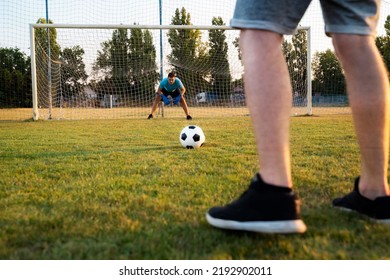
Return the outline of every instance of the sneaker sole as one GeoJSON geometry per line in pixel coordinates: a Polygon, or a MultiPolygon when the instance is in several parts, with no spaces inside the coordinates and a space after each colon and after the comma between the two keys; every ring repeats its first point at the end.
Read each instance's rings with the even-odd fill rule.
{"type": "Polygon", "coordinates": [[[333,206],[333,207],[342,211],[352,213],[356,213],[365,217],[372,221],[383,224],[389,226],[390,226],[390,219],[376,219],[369,216],[365,214],[360,212],[353,209],[348,208],[340,206],[333,206]]]}
{"type": "Polygon", "coordinates": [[[240,222],[229,220],[225,220],[214,218],[207,213],[206,216],[208,223],[215,227],[225,229],[235,230],[239,230],[263,233],[278,233],[282,234],[299,233],[303,233],[307,230],[306,226],[302,220],[277,221],[250,222],[240,222]]]}

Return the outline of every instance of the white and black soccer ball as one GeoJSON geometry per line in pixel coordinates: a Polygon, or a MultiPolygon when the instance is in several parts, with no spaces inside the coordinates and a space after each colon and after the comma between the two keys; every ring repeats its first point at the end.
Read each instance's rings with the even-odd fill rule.
{"type": "Polygon", "coordinates": [[[190,125],[183,128],[180,134],[180,142],[183,147],[189,149],[193,149],[201,147],[204,144],[205,140],[205,136],[202,129],[198,126],[194,125],[190,125]]]}

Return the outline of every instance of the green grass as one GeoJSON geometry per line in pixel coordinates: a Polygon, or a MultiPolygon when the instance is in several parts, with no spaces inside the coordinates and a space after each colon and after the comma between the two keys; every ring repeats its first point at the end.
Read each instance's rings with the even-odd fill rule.
{"type": "Polygon", "coordinates": [[[257,159],[250,117],[215,119],[198,119],[191,122],[202,127],[206,135],[206,144],[198,150],[188,150],[181,148],[178,137],[181,130],[189,122],[181,119],[70,121],[0,122],[0,259],[390,259],[389,245],[390,239],[389,228],[375,223],[357,214],[341,212],[331,207],[331,199],[347,192],[352,188],[353,178],[359,174],[359,155],[350,115],[342,116],[292,117],[291,136],[294,185],[302,200],[302,215],[309,229],[304,235],[270,235],[240,232],[227,232],[210,227],[204,217],[208,207],[224,204],[235,198],[244,190],[257,169],[257,159]]]}

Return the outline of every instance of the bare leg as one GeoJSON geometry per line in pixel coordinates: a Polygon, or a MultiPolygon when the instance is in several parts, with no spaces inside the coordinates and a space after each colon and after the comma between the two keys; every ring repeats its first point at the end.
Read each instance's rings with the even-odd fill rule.
{"type": "Polygon", "coordinates": [[[183,95],[181,99],[180,98],[180,103],[187,117],[189,114],[189,112],[187,104],[185,99],[183,95]]]}
{"type": "Polygon", "coordinates": [[[154,114],[157,110],[158,104],[161,100],[161,96],[157,94],[156,95],[156,96],[152,106],[151,113],[153,116],[154,114]]]}
{"type": "Polygon", "coordinates": [[[374,38],[369,36],[364,36],[340,34],[332,34],[333,42],[338,56],[344,69],[347,83],[350,102],[356,131],[361,153],[361,174],[359,186],[359,190],[361,194],[368,198],[373,199],[379,196],[390,195],[387,178],[389,143],[389,109],[390,100],[389,83],[387,73],[379,53],[375,45],[374,38]]]}
{"type": "Polygon", "coordinates": [[[242,49],[244,66],[245,68],[245,90],[247,97],[247,102],[253,122],[259,158],[262,179],[269,184],[292,187],[289,140],[289,119],[291,114],[292,92],[288,70],[285,61],[281,48],[282,36],[276,33],[260,30],[248,30],[241,30],[240,42],[242,49]]]}

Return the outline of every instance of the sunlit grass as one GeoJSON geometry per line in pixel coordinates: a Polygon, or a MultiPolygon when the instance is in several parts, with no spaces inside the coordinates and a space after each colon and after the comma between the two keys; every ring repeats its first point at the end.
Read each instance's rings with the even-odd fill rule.
{"type": "Polygon", "coordinates": [[[295,188],[302,200],[302,213],[309,230],[306,234],[283,236],[221,231],[210,227],[203,216],[209,207],[229,202],[242,192],[257,169],[257,159],[250,117],[196,119],[190,123],[201,126],[206,136],[206,144],[198,150],[186,150],[179,145],[179,133],[189,122],[180,118],[135,119],[127,120],[17,122],[0,122],[0,259],[377,259],[390,258],[388,247],[390,240],[389,228],[375,223],[356,214],[340,212],[330,206],[331,199],[351,190],[354,177],[359,174],[359,155],[350,115],[318,117],[293,117],[291,129],[293,176],[295,188]]]}

